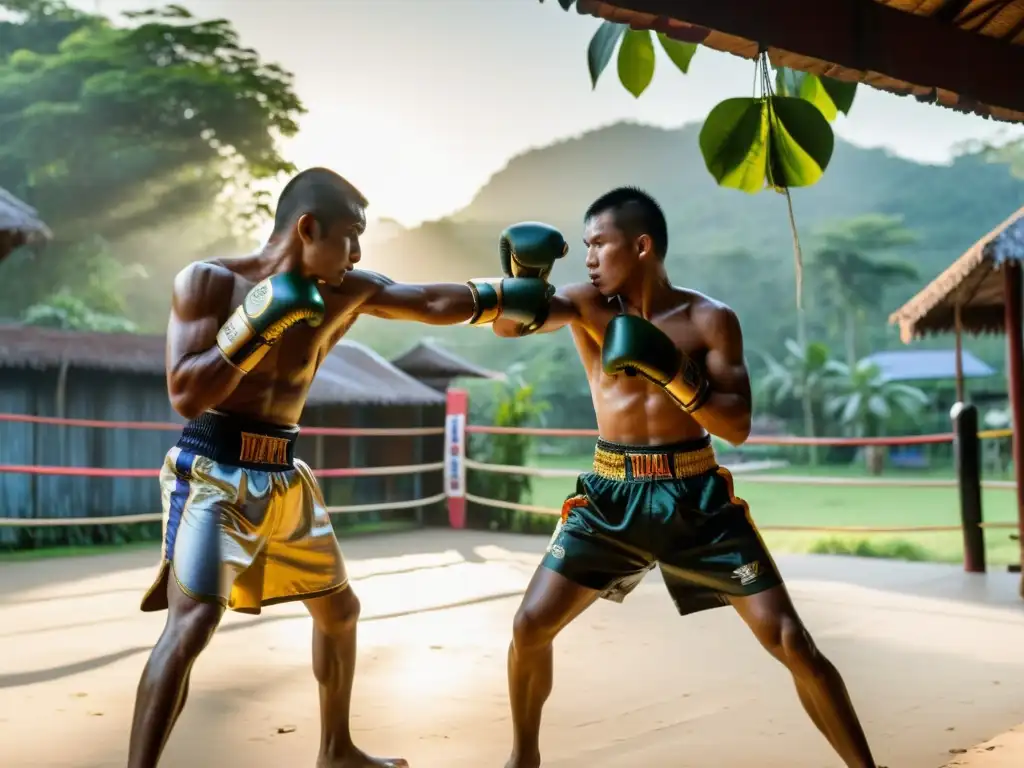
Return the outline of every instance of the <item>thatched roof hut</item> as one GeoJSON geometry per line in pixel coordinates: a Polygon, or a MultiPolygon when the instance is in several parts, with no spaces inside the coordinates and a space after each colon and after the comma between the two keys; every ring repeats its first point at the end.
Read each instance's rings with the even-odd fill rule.
{"type": "MultiPolygon", "coordinates": [[[[890,317],[890,323],[898,323],[904,343],[928,334],[955,332],[956,338],[957,364],[957,399],[965,403],[962,345],[962,334],[1005,333],[1007,338],[1007,371],[1013,426],[1013,466],[1018,489],[1017,498],[1020,542],[1024,546],[1024,403],[1024,208],[1021,208],[977,242],[938,277],[890,317]]],[[[1024,597],[1024,580],[1020,591],[1024,597]]]]}
{"type": "Polygon", "coordinates": [[[1007,263],[1024,262],[1024,206],[974,244],[934,280],[889,317],[889,323],[899,325],[902,340],[908,344],[913,338],[942,333],[955,333],[958,328],[970,334],[1003,333],[1005,326],[1005,288],[1002,270],[1007,263]]]}
{"type": "Polygon", "coordinates": [[[392,365],[435,389],[444,390],[454,378],[501,379],[503,374],[485,369],[447,350],[431,339],[425,339],[391,361],[392,365]]]}
{"type": "MultiPolygon", "coordinates": [[[[20,368],[41,371],[57,369],[62,367],[116,373],[164,375],[165,369],[165,337],[160,335],[80,332],[16,325],[0,326],[0,369],[20,368]]],[[[442,395],[389,363],[370,348],[355,342],[342,340],[323,361],[309,393],[308,405],[344,404],[349,405],[439,405],[445,401],[442,395]]]]}
{"type": "Polygon", "coordinates": [[[36,210],[0,187],[0,261],[21,245],[50,239],[53,235],[39,217],[36,210]]]}
{"type": "Polygon", "coordinates": [[[679,40],[700,43],[710,48],[752,59],[764,48],[774,64],[847,81],[862,82],[879,89],[1002,121],[1024,122],[1024,89],[1020,86],[1024,65],[1024,3],[1019,0],[759,0],[717,0],[713,3],[702,0],[576,0],[576,11],[642,29],[653,29],[679,40]]]}

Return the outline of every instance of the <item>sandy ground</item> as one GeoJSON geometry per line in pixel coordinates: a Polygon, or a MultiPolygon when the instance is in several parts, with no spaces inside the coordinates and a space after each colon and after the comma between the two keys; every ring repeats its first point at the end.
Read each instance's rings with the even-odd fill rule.
{"type": "MultiPolygon", "coordinates": [[[[1024,730],[992,737],[1024,721],[1024,612],[1015,577],[1001,572],[972,578],[953,567],[831,557],[779,557],[798,607],[819,644],[844,674],[881,764],[893,768],[1024,766],[1024,730]]],[[[548,768],[636,768],[653,765],[681,768],[828,768],[840,765],[801,710],[786,672],[763,652],[729,608],[679,620],[654,573],[624,605],[600,603],[566,631],[556,646],[556,685],[548,706],[542,743],[548,768]]],[[[354,707],[357,740],[366,750],[407,756],[415,768],[502,768],[509,741],[504,659],[513,612],[545,541],[539,538],[434,530],[346,542],[350,565],[364,608],[354,707]]],[[[123,766],[135,686],[149,649],[161,630],[164,616],[141,614],[136,604],[154,572],[155,551],[0,565],[0,765],[11,768],[123,766]]],[[[318,740],[316,690],[309,667],[311,622],[300,605],[270,607],[261,618],[230,616],[194,671],[190,700],[161,764],[170,768],[313,766],[318,740]]]]}

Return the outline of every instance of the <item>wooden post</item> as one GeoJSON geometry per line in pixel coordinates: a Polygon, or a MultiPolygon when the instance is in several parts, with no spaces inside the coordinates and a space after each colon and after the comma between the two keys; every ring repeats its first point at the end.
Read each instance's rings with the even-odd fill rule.
{"type": "MultiPolygon", "coordinates": [[[[1020,544],[1024,548],[1024,436],[1022,432],[1024,428],[1024,352],[1024,317],[1022,313],[1022,263],[1008,260],[1003,266],[1005,314],[1005,327],[1007,339],[1007,361],[1013,430],[1012,449],[1017,498],[1020,544]]],[[[1019,591],[1024,598],[1024,574],[1019,591]]],[[[1024,562],[1024,550],[1022,550],[1022,562],[1024,562]]]]}
{"type": "Polygon", "coordinates": [[[951,412],[954,434],[954,454],[960,499],[965,571],[971,573],[985,573],[986,567],[984,532],[980,525],[983,519],[981,481],[980,442],[978,436],[978,416],[976,407],[957,402],[951,412]]]}
{"type": "Polygon", "coordinates": [[[958,300],[954,306],[955,336],[955,371],[956,399],[958,403],[966,403],[964,381],[963,365],[962,342],[962,320],[961,305],[958,300]]]}
{"type": "Polygon", "coordinates": [[[448,389],[447,394],[447,408],[445,428],[444,472],[445,492],[448,497],[449,520],[451,527],[458,529],[466,527],[466,469],[465,465],[466,451],[466,424],[468,412],[468,392],[460,389],[448,389]]]}
{"type": "MultiPolygon", "coordinates": [[[[424,463],[424,436],[412,437],[413,443],[413,464],[419,464],[424,463]]],[[[424,473],[418,472],[413,475],[413,498],[423,498],[424,493],[423,488],[424,473]]],[[[415,427],[424,427],[424,409],[423,405],[413,406],[412,410],[415,415],[415,427]]],[[[418,527],[422,527],[424,523],[424,506],[418,506],[415,511],[415,516],[418,527]]]]}

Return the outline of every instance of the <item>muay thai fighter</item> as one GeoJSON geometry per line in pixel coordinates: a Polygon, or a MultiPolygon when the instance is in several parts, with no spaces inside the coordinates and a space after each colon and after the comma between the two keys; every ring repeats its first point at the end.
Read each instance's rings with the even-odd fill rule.
{"type": "MultiPolygon", "coordinates": [[[[738,318],[728,306],[695,291],[672,285],[664,267],[669,238],[664,214],[654,199],[637,189],[624,188],[609,192],[590,206],[585,216],[586,265],[591,282],[566,286],[555,294],[542,327],[527,330],[508,317],[492,324],[502,337],[570,328],[590,386],[600,433],[592,472],[582,475],[565,503],[561,519],[516,614],[508,657],[509,691],[513,724],[513,749],[505,768],[536,768],[541,765],[539,741],[542,708],[552,689],[552,642],[558,633],[600,597],[620,603],[657,563],[680,615],[731,604],[764,647],[790,670],[801,702],[812,720],[848,766],[876,766],[839,672],[819,651],[794,608],[781,577],[727,471],[717,463],[709,433],[739,445],[749,436],[752,397],[738,318]]],[[[511,229],[507,250],[529,249],[533,265],[551,265],[560,254],[555,247],[544,260],[531,230],[511,229]]],[[[540,274],[519,269],[514,274],[540,274]]]]}
{"type": "Polygon", "coordinates": [[[311,382],[324,358],[360,314],[435,324],[484,323],[505,315],[529,326],[542,323],[552,289],[542,278],[527,278],[438,285],[401,285],[375,273],[357,270],[367,201],[352,185],[330,170],[314,168],[294,176],[279,197],[273,234],[265,248],[251,256],[193,263],[175,278],[167,340],[167,382],[172,405],[188,421],[176,445],[167,454],[160,476],[164,514],[163,554],[158,577],[142,602],[143,611],[168,610],[166,625],[146,665],[138,690],[128,758],[129,768],[154,767],[185,704],[192,665],[211,638],[225,610],[259,614],[263,605],[302,600],[313,618],[313,670],[320,692],[321,739],[317,764],[320,768],[381,768],[407,765],[406,760],[369,757],[353,744],[349,726],[359,606],[321,494],[310,468],[294,456],[297,426],[311,382]]]}

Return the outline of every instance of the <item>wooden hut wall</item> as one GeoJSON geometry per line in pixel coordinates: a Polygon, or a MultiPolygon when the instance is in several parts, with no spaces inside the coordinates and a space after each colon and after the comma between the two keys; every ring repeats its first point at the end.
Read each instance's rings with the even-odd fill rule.
{"type": "MultiPolygon", "coordinates": [[[[63,404],[58,402],[59,370],[36,371],[20,369],[0,370],[0,412],[133,422],[146,421],[181,421],[170,408],[163,376],[121,374],[72,369],[65,373],[63,404]]],[[[0,464],[157,469],[176,436],[172,431],[93,428],[0,421],[0,464]]],[[[99,517],[160,512],[159,488],[155,477],[121,478],[0,473],[0,503],[5,517],[99,517]]],[[[38,543],[68,542],[83,536],[81,530],[62,528],[0,528],[0,546],[8,546],[28,535],[38,543]]],[[[112,526],[93,527],[89,540],[111,540],[112,526]]]]}

